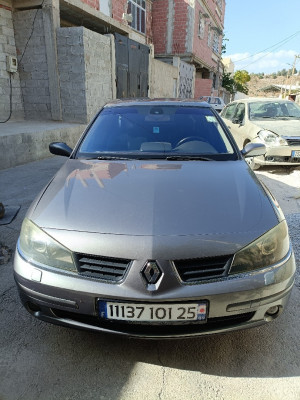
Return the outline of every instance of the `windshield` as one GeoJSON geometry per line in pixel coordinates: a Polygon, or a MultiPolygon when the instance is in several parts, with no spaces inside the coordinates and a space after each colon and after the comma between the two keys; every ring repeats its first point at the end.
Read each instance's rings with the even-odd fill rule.
{"type": "Polygon", "coordinates": [[[237,155],[230,141],[219,122],[210,109],[192,106],[146,105],[133,105],[131,106],[111,106],[103,109],[90,127],[77,152],[77,157],[101,158],[105,157],[134,158],[166,158],[173,159],[179,156],[201,157],[208,159],[237,159],[237,155]]]}
{"type": "Polygon", "coordinates": [[[290,101],[282,102],[277,101],[271,102],[254,102],[249,104],[249,120],[272,119],[284,119],[289,118],[287,119],[293,118],[297,119],[300,118],[300,107],[295,103],[290,101]]]}

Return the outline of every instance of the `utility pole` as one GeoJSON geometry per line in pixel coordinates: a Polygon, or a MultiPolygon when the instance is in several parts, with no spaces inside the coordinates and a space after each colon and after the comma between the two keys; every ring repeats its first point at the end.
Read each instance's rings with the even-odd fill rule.
{"type": "Polygon", "coordinates": [[[299,53],[298,55],[295,55],[295,57],[292,70],[290,84],[289,91],[289,95],[291,94],[292,78],[292,77],[294,74],[296,62],[297,58],[300,58],[300,57],[299,53]]]}

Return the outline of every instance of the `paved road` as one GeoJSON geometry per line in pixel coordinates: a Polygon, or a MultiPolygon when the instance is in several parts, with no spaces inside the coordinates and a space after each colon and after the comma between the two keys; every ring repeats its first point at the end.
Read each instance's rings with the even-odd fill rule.
{"type": "MultiPolygon", "coordinates": [[[[24,310],[19,301],[12,273],[12,261],[0,266],[0,400],[41,400],[48,399],[71,400],[100,399],[123,400],[158,399],[162,400],[209,399],[300,400],[300,359],[299,355],[300,329],[299,303],[300,297],[299,275],[293,291],[288,309],[278,320],[265,326],[244,331],[195,339],[158,341],[135,340],[69,329],[48,324],[34,319],[24,310]]],[[[0,172],[0,200],[7,205],[21,205],[20,212],[11,224],[0,227],[0,242],[13,250],[19,233],[21,222],[30,203],[64,161],[62,158],[51,158],[0,172]]],[[[289,177],[281,174],[259,173],[259,177],[271,187],[276,196],[280,194],[288,221],[299,268],[300,264],[299,228],[300,224],[300,212],[297,188],[289,183],[289,177]]]]}

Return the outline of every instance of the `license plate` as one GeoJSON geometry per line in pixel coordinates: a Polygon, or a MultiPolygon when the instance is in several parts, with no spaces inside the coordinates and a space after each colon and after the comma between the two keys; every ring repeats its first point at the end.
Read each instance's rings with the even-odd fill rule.
{"type": "Polygon", "coordinates": [[[111,320],[138,321],[143,322],[149,322],[153,321],[158,322],[169,321],[173,322],[196,321],[201,321],[205,322],[207,317],[207,303],[205,302],[180,304],[175,304],[171,303],[167,304],[127,303],[103,301],[99,301],[98,305],[100,318],[111,320]]]}
{"type": "Polygon", "coordinates": [[[292,151],[292,155],[291,153],[292,158],[300,158],[300,150],[295,150],[297,151],[292,151]]]}

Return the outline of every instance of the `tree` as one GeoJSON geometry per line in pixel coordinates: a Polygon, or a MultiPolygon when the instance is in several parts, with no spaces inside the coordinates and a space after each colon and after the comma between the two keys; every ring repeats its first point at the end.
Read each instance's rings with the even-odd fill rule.
{"type": "Polygon", "coordinates": [[[221,54],[225,54],[226,52],[226,44],[225,42],[230,40],[224,37],[226,36],[223,34],[222,41],[221,54]]]}
{"type": "Polygon", "coordinates": [[[236,90],[245,94],[248,94],[248,91],[247,82],[249,82],[251,78],[249,74],[246,70],[240,70],[236,71],[233,77],[233,78],[235,82],[236,90]]]}
{"type": "Polygon", "coordinates": [[[222,82],[222,86],[232,94],[236,93],[237,92],[241,92],[248,95],[248,91],[247,82],[249,82],[251,78],[249,74],[246,70],[237,70],[232,78],[231,73],[224,73],[222,82]]]}
{"type": "Polygon", "coordinates": [[[222,87],[224,87],[229,93],[234,94],[235,92],[235,83],[233,77],[231,77],[231,73],[224,73],[223,76],[222,83],[222,87]]]}

